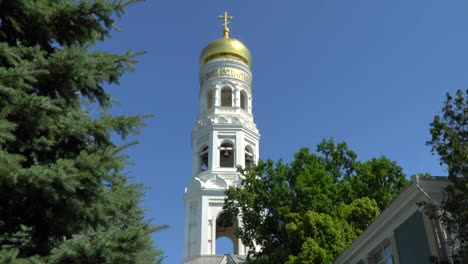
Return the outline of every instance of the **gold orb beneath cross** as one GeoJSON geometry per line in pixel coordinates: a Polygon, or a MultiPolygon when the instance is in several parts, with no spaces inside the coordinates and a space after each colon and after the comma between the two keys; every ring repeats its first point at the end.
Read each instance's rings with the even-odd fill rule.
{"type": "Polygon", "coordinates": [[[229,57],[237,59],[242,61],[251,67],[252,56],[250,52],[246,46],[239,40],[225,37],[223,38],[217,39],[208,44],[203,50],[200,56],[200,63],[201,67],[209,61],[216,58],[223,57],[229,57]]]}

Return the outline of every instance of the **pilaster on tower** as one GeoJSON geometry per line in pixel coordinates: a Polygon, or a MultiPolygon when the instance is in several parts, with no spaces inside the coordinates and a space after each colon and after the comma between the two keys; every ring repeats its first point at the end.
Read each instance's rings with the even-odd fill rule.
{"type": "Polygon", "coordinates": [[[229,186],[241,184],[242,176],[237,170],[237,166],[249,167],[258,159],[260,136],[253,119],[252,94],[251,86],[252,80],[251,64],[252,58],[250,52],[244,44],[238,40],[229,38],[228,20],[233,18],[226,13],[219,18],[224,19],[223,30],[223,37],[215,40],[208,44],[201,53],[199,78],[200,82],[199,98],[200,104],[198,119],[192,132],[192,151],[193,155],[192,178],[186,190],[184,199],[185,203],[184,263],[204,263],[203,261],[216,258],[216,240],[221,237],[226,237],[232,241],[234,255],[245,256],[248,250],[234,234],[236,226],[242,225],[242,218],[234,219],[234,226],[220,226],[219,220],[224,203],[225,191],[229,186]]]}

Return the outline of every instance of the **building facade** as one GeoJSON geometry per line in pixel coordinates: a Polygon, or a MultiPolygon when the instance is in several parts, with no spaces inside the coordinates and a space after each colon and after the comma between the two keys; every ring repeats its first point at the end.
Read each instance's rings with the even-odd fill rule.
{"type": "Polygon", "coordinates": [[[215,40],[208,44],[203,50],[200,57],[200,88],[199,97],[200,105],[198,118],[192,133],[192,150],[193,156],[192,177],[185,192],[184,200],[185,206],[184,263],[226,263],[235,259],[242,259],[246,254],[248,250],[234,234],[236,227],[242,224],[242,220],[238,218],[233,220],[233,224],[228,226],[219,221],[222,214],[225,196],[225,190],[230,186],[240,184],[243,176],[237,171],[237,166],[249,167],[258,159],[260,135],[253,120],[252,107],[252,92],[251,87],[252,77],[250,52],[244,44],[238,40],[229,37],[228,19],[232,18],[226,13],[219,17],[224,19],[223,37],[215,40]],[[232,241],[234,256],[216,256],[216,240],[221,237],[225,237],[232,241]]]}
{"type": "Polygon", "coordinates": [[[443,177],[420,177],[416,175],[412,179],[410,183],[381,215],[343,252],[335,259],[334,264],[411,264],[450,263],[449,245],[446,234],[440,219],[441,214],[440,207],[443,197],[443,190],[448,183],[447,178],[443,177]],[[423,207],[422,203],[428,205],[423,207]]]}

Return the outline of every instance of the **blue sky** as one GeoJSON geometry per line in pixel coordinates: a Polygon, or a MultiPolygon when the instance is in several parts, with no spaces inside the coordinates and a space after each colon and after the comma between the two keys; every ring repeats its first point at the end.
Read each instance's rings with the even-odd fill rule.
{"type": "Polygon", "coordinates": [[[188,1],[172,0],[154,1],[148,0],[128,7],[127,15],[116,21],[122,32],[115,32],[112,39],[98,45],[98,49],[123,52],[129,49],[149,52],[140,57],[135,72],[124,75],[119,86],[108,87],[113,97],[122,102],[112,110],[117,114],[155,114],[154,118],[148,119],[142,134],[128,140],[138,139],[141,143],[127,150],[135,164],[128,167],[127,172],[134,181],[150,186],[143,203],[147,216],[157,224],[171,224],[171,229],[153,235],[159,247],[165,251],[166,263],[181,263],[183,256],[183,192],[191,176],[191,132],[198,116],[199,66],[198,58],[203,47],[221,35],[221,22],[216,18],[226,10],[234,16],[231,26],[231,37],[239,39],[247,45],[253,55],[253,107],[254,119],[261,133],[260,158],[291,160],[294,153],[304,146],[313,149],[324,138],[333,137],[336,142],[346,141],[362,161],[383,155],[398,162],[408,176],[420,172],[428,172],[434,175],[446,175],[446,171],[440,167],[436,156],[432,156],[425,142],[430,138],[429,125],[434,115],[440,112],[446,93],[468,88],[468,0],[307,0],[286,1],[210,0],[188,1]]]}

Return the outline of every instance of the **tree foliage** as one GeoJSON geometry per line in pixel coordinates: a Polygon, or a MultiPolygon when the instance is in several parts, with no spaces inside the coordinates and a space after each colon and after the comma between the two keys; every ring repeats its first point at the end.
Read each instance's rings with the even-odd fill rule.
{"type": "Polygon", "coordinates": [[[447,228],[453,239],[453,250],[454,258],[461,263],[468,263],[468,90],[458,90],[454,97],[447,92],[447,98],[442,109],[442,115],[436,115],[433,121],[430,125],[430,132],[433,138],[426,143],[432,147],[432,152],[439,154],[441,164],[446,164],[448,171],[448,177],[451,183],[445,190],[446,195],[446,199],[443,204],[444,213],[443,216],[447,228]]]}
{"type": "Polygon", "coordinates": [[[240,170],[245,177],[241,186],[228,188],[224,216],[229,217],[242,216],[243,226],[239,228],[237,233],[244,244],[250,247],[250,263],[329,263],[351,243],[381,212],[407,183],[405,175],[397,164],[385,157],[375,158],[365,162],[358,161],[356,153],[349,149],[344,142],[336,144],[332,139],[322,141],[317,148],[318,154],[310,153],[306,147],[301,149],[290,164],[286,164],[281,161],[259,161],[256,166],[240,170]],[[255,246],[259,247],[260,251],[255,253],[255,246]]]}
{"type": "Polygon", "coordinates": [[[123,73],[133,70],[135,53],[114,54],[90,49],[97,41],[108,39],[114,22],[114,18],[123,14],[126,6],[138,0],[83,0],[79,1],[57,0],[2,0],[0,4],[0,263],[153,263],[161,261],[161,252],[155,249],[150,234],[166,226],[155,226],[144,219],[143,211],[140,207],[143,186],[130,183],[123,170],[128,163],[128,157],[122,153],[123,146],[118,146],[111,140],[111,135],[120,135],[124,140],[127,135],[139,132],[144,116],[114,116],[109,113],[113,99],[103,86],[107,84],[118,84],[123,73]]]}

